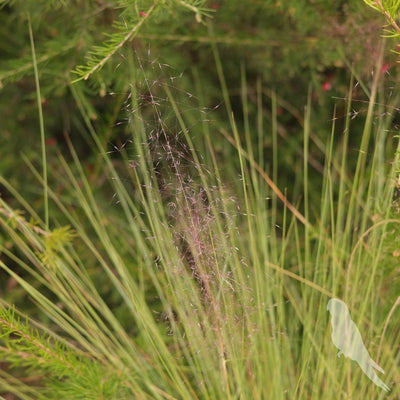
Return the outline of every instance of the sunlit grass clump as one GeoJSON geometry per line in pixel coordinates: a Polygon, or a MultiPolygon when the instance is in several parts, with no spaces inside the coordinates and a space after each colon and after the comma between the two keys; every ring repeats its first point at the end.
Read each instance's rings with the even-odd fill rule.
{"type": "MultiPolygon", "coordinates": [[[[21,399],[280,399],[395,398],[399,395],[398,292],[398,234],[400,230],[395,189],[400,168],[388,118],[378,100],[379,76],[372,83],[362,137],[356,152],[347,145],[351,134],[352,82],[347,97],[343,119],[334,115],[331,137],[325,140],[321,193],[311,192],[308,167],[312,120],[311,100],[305,110],[303,134],[303,167],[293,184],[302,193],[291,201],[279,185],[278,158],[285,155],[277,142],[275,96],[271,126],[258,125],[257,144],[253,145],[247,125],[237,128],[221,70],[220,76],[231,131],[206,122],[202,137],[195,140],[203,150],[196,152],[188,124],[168,86],[163,89],[173,116],[164,117],[156,101],[151,101],[153,113],[151,122],[141,112],[140,95],[132,85],[129,136],[115,155],[103,147],[99,134],[93,127],[76,88],[72,91],[101,160],[90,171],[81,162],[68,138],[69,155],[59,156],[55,170],[48,168],[49,181],[58,185],[47,186],[49,225],[3,177],[0,182],[7,191],[7,201],[0,199],[1,250],[0,267],[9,289],[19,294],[18,299],[9,294],[1,302],[0,395],[21,399]],[[373,359],[387,371],[382,378],[392,390],[389,394],[381,392],[350,359],[337,358],[326,308],[331,297],[338,297],[347,303],[373,359]],[[237,153],[229,164],[213,145],[213,135],[225,136],[227,145],[237,153]],[[273,161],[264,160],[263,136],[273,135],[273,161]],[[174,119],[174,134],[168,125],[174,119]]],[[[46,184],[41,173],[28,163],[39,188],[46,184]]],[[[247,95],[244,81],[242,95],[244,120],[252,118],[245,106],[247,95]]],[[[190,120],[201,119],[196,110],[191,110],[190,120]]]]}

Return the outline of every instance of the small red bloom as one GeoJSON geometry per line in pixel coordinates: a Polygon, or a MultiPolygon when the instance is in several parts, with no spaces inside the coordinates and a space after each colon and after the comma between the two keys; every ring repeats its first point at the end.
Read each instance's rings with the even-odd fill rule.
{"type": "Polygon", "coordinates": [[[144,12],[139,12],[139,15],[143,17],[147,17],[147,14],[144,12]]]}
{"type": "Polygon", "coordinates": [[[386,63],[382,65],[381,69],[381,73],[384,74],[390,69],[391,65],[388,63],[386,63]]]}
{"type": "Polygon", "coordinates": [[[55,138],[54,137],[50,137],[45,139],[45,144],[48,146],[54,146],[57,142],[55,138]]]}
{"type": "Polygon", "coordinates": [[[328,80],[326,80],[322,85],[321,87],[323,91],[328,91],[332,89],[332,85],[330,81],[328,80]]]}

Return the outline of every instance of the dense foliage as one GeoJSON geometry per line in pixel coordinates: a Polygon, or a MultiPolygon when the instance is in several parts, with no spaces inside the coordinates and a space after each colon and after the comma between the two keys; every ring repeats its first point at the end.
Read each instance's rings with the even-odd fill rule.
{"type": "Polygon", "coordinates": [[[250,399],[325,398],[375,398],[378,389],[349,360],[337,359],[330,337],[326,306],[330,297],[339,297],[347,303],[373,357],[385,370],[390,399],[400,394],[398,327],[399,315],[399,183],[398,106],[400,98],[396,47],[400,33],[397,23],[398,1],[250,0],[111,0],[0,0],[0,396],[9,399],[250,399]]]}

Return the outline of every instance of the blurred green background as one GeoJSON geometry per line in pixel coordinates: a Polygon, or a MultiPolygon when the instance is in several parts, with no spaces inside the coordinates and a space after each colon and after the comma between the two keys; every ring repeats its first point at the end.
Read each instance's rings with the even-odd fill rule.
{"type": "MultiPolygon", "coordinates": [[[[24,180],[22,153],[32,159],[40,155],[39,126],[27,14],[31,19],[39,74],[46,135],[50,160],[53,149],[63,150],[65,133],[70,136],[81,157],[90,164],[95,156],[71,92],[73,84],[91,111],[91,118],[110,146],[124,139],[124,125],[131,111],[124,108],[130,86],[149,84],[154,93],[158,80],[167,80],[188,105],[206,107],[212,120],[226,120],[223,109],[221,91],[212,46],[217,46],[237,123],[244,123],[242,116],[241,87],[244,75],[250,100],[247,106],[251,113],[257,106],[257,85],[261,85],[264,104],[268,105],[271,93],[275,92],[278,100],[279,139],[285,147],[284,161],[292,166],[298,156],[297,148],[304,108],[309,91],[313,101],[315,134],[322,142],[326,140],[334,105],[339,107],[338,116],[343,114],[340,108],[348,88],[350,72],[354,73],[359,81],[368,85],[379,50],[383,20],[382,16],[358,0],[332,2],[297,0],[275,1],[267,0],[191,1],[200,11],[200,15],[180,1],[161,1],[150,15],[145,14],[153,3],[149,1],[87,1],[16,0],[3,2],[0,14],[0,116],[0,171],[12,181],[29,186],[24,180]],[[76,83],[70,82],[85,75],[85,66],[107,54],[118,39],[125,36],[138,21],[142,23],[135,36],[110,57],[104,67],[76,83]],[[201,105],[196,89],[201,86],[201,105]]],[[[396,56],[391,51],[396,43],[387,43],[384,64],[387,71],[388,86],[397,79],[395,64],[396,56]]],[[[271,109],[265,109],[266,126],[265,151],[272,146],[268,126],[271,109]]],[[[361,100],[367,99],[361,87],[356,96],[361,100]]],[[[250,119],[249,124],[254,127],[258,121],[250,119]]],[[[193,125],[193,137],[200,134],[193,125]]],[[[217,133],[215,141],[224,140],[217,133]]],[[[319,154],[315,154],[317,167],[319,154]]],[[[360,103],[360,111],[366,108],[360,103]]]]}

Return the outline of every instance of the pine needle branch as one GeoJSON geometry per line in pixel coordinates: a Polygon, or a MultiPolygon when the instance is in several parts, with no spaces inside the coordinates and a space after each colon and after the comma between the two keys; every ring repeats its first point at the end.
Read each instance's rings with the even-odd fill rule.
{"type": "MultiPolygon", "coordinates": [[[[115,53],[125,45],[128,41],[132,39],[144,22],[150,15],[154,10],[156,6],[156,2],[154,2],[150,8],[143,14],[143,18],[126,34],[123,37],[118,43],[115,43],[115,36],[112,36],[107,44],[107,45],[111,46],[111,50],[102,58],[96,57],[96,51],[92,53],[92,59],[86,67],[78,67],[75,72],[81,76],[77,79],[72,82],[74,83],[82,79],[86,80],[95,72],[99,70],[113,57],[115,53]],[[83,72],[85,74],[82,76],[83,72]]],[[[99,47],[95,50],[101,51],[104,47],[99,47]]]]}
{"type": "Polygon", "coordinates": [[[400,36],[400,27],[397,22],[397,15],[400,4],[399,0],[386,1],[384,6],[381,0],[364,0],[366,4],[367,4],[371,7],[380,12],[384,15],[386,19],[388,24],[393,28],[394,32],[393,31],[394,36],[400,36]]]}

